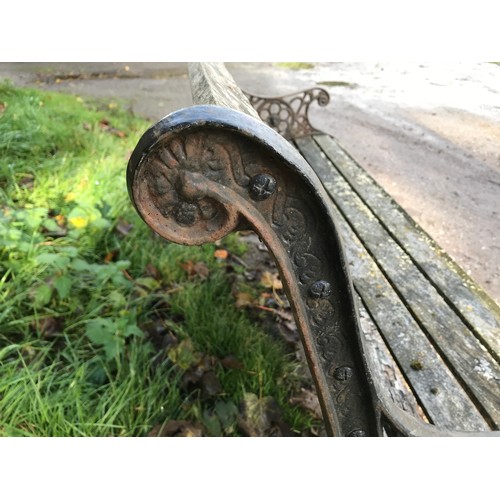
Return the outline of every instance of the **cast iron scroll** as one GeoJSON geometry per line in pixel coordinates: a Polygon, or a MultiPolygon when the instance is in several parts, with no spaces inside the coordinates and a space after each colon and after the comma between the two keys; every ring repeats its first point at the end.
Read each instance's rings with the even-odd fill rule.
{"type": "Polygon", "coordinates": [[[227,108],[203,105],[183,109],[166,117],[147,131],[140,140],[129,161],[127,179],[130,196],[141,217],[158,235],[176,243],[197,245],[217,240],[235,230],[250,226],[259,234],[275,258],[294,312],[312,375],[316,385],[328,434],[338,436],[372,436],[381,434],[380,422],[376,415],[373,391],[367,371],[347,267],[339,238],[327,202],[323,187],[310,167],[291,145],[262,122],[247,115],[227,108]]]}
{"type": "Polygon", "coordinates": [[[324,107],[329,103],[330,97],[327,91],[321,88],[313,88],[304,91],[279,97],[272,97],[268,98],[254,95],[245,92],[245,95],[258,113],[260,118],[269,126],[275,130],[288,140],[311,135],[322,132],[314,128],[309,121],[309,108],[312,103],[316,101],[318,105],[324,107]]]}

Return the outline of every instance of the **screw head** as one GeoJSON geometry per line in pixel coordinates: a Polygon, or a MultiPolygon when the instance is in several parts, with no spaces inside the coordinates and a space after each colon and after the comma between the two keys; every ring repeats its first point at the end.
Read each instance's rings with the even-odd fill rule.
{"type": "Polygon", "coordinates": [[[251,198],[256,201],[261,201],[266,199],[270,197],[276,190],[277,181],[271,176],[267,174],[258,174],[251,179],[249,185],[249,193],[251,198]]]}
{"type": "Polygon", "coordinates": [[[365,431],[361,429],[355,429],[348,434],[347,437],[366,437],[367,435],[365,431]]]}
{"type": "Polygon", "coordinates": [[[347,366],[343,366],[336,369],[333,374],[334,378],[340,381],[346,381],[351,378],[353,372],[352,368],[351,368],[347,366]]]}
{"type": "Polygon", "coordinates": [[[324,280],[320,280],[315,282],[310,286],[309,291],[310,296],[316,299],[322,299],[328,297],[331,293],[331,287],[330,283],[324,280]]]}

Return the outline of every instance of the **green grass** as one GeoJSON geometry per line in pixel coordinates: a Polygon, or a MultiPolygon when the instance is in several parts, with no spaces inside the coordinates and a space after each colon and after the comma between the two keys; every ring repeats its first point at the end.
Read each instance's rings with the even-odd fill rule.
{"type": "MultiPolygon", "coordinates": [[[[276,400],[288,425],[299,435],[314,423],[310,415],[287,402],[301,384],[297,364],[290,359],[283,344],[265,333],[248,316],[245,310],[236,308],[232,288],[235,271],[214,257],[215,246],[189,247],[168,244],[156,238],[135,213],[128,198],[124,176],[127,160],[140,136],[150,124],[124,111],[120,106],[66,95],[15,88],[6,81],[0,84],[0,436],[146,436],[154,427],[172,420],[188,421],[199,427],[203,435],[238,435],[241,431],[236,423],[241,403],[251,394],[276,400]],[[214,373],[219,386],[207,396],[195,373],[214,373]],[[179,264],[204,262],[208,276],[190,273],[179,264]],[[228,356],[238,360],[238,367],[225,366],[222,361],[228,356]]],[[[234,234],[222,243],[233,254],[242,253],[242,245],[234,234]]]]}

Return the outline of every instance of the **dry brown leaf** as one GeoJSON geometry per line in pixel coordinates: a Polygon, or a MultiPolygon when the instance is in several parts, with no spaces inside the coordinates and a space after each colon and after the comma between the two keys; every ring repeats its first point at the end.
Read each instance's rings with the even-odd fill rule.
{"type": "Polygon", "coordinates": [[[301,388],[301,392],[300,395],[290,398],[290,404],[300,406],[305,409],[312,413],[315,418],[322,419],[322,414],[321,409],[317,395],[315,393],[304,388],[301,388]]]}
{"type": "Polygon", "coordinates": [[[193,269],[194,271],[200,278],[205,279],[209,276],[209,269],[207,265],[203,262],[201,261],[194,264],[193,269]]]}
{"type": "Polygon", "coordinates": [[[190,260],[188,261],[187,261],[179,263],[180,267],[189,275],[187,276],[193,276],[191,275],[195,274],[194,267],[194,263],[190,260]]]}
{"type": "Polygon", "coordinates": [[[65,215],[59,214],[54,216],[54,219],[56,222],[60,227],[64,227],[65,225],[66,220],[64,216],[65,215]]]}
{"type": "Polygon", "coordinates": [[[291,436],[291,430],[284,420],[282,411],[275,399],[269,396],[261,398],[252,393],[246,393],[243,398],[241,415],[238,418],[238,424],[242,431],[247,435],[252,437],[271,436],[291,436]]]}
{"type": "Polygon", "coordinates": [[[106,254],[104,261],[105,263],[116,262],[118,259],[119,254],[119,250],[115,249],[106,254]]]}
{"type": "Polygon", "coordinates": [[[260,279],[260,284],[266,288],[267,288],[271,289],[273,285],[273,281],[274,279],[272,274],[268,271],[264,271],[262,274],[261,281],[260,279]]]}
{"type": "Polygon", "coordinates": [[[253,304],[254,300],[251,294],[244,292],[238,292],[236,295],[236,302],[235,306],[238,308],[241,308],[249,306],[253,304]]]}
{"type": "Polygon", "coordinates": [[[133,228],[133,225],[122,219],[120,219],[116,227],[116,231],[124,236],[127,236],[133,228]]]}
{"type": "Polygon", "coordinates": [[[283,285],[281,280],[277,277],[276,276],[273,280],[272,286],[273,290],[281,290],[283,289],[283,285]]]}
{"type": "Polygon", "coordinates": [[[7,107],[7,103],[3,102],[0,102],[0,115],[3,114],[7,107]]]}
{"type": "Polygon", "coordinates": [[[62,322],[60,318],[50,316],[48,317],[41,318],[37,321],[33,321],[31,325],[33,329],[43,335],[44,338],[52,338],[63,331],[64,327],[62,322]]]}
{"type": "Polygon", "coordinates": [[[180,420],[171,420],[156,426],[148,433],[148,437],[202,437],[202,430],[199,425],[188,421],[180,420]]]}
{"type": "Polygon", "coordinates": [[[238,370],[242,370],[244,367],[243,363],[233,355],[228,355],[223,358],[220,362],[224,368],[229,369],[238,370]]]}
{"type": "Polygon", "coordinates": [[[261,285],[268,289],[279,290],[283,289],[283,285],[277,273],[272,273],[268,271],[264,271],[260,281],[261,285]]]}
{"type": "Polygon", "coordinates": [[[154,279],[158,281],[161,281],[162,276],[158,269],[151,263],[149,263],[145,266],[144,273],[145,275],[154,279]]]}

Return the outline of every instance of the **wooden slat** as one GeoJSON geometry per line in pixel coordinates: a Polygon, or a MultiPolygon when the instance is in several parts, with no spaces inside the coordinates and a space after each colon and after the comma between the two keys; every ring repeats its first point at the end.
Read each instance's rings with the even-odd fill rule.
{"type": "Polygon", "coordinates": [[[420,405],[384,341],[376,325],[370,316],[364,305],[360,296],[356,294],[357,305],[359,313],[360,324],[365,340],[365,346],[367,350],[367,358],[370,364],[370,369],[373,376],[373,380],[378,394],[388,394],[390,400],[403,410],[428,423],[429,421],[427,415],[420,405]]]}
{"type": "Polygon", "coordinates": [[[331,161],[392,235],[435,285],[471,328],[484,342],[492,355],[500,362],[500,307],[477,286],[470,278],[408,215],[340,146],[334,139],[326,135],[316,137],[317,142],[331,161]]]}
{"type": "MultiPolygon", "coordinates": [[[[479,431],[490,429],[474,404],[434,348],[427,337],[373,260],[369,255],[340,212],[333,208],[342,237],[354,284],[356,289],[393,354],[433,424],[452,430],[479,431]]],[[[395,397],[389,383],[385,380],[385,389],[396,404],[405,409],[395,397]]],[[[371,370],[375,370],[375,378],[383,376],[373,362],[371,370]]]]}
{"type": "Polygon", "coordinates": [[[193,99],[193,103],[197,105],[216,105],[230,108],[242,112],[260,120],[259,116],[233,78],[222,63],[207,63],[194,62],[188,64],[188,69],[193,99]]]}
{"type": "Polygon", "coordinates": [[[469,330],[408,256],[396,242],[340,174],[335,169],[316,143],[309,139],[301,139],[296,141],[301,152],[319,176],[334,202],[340,210],[372,256],[412,313],[418,323],[432,339],[446,359],[453,371],[460,376],[461,381],[468,389],[496,426],[500,424],[500,369],[495,360],[469,330]]]}

